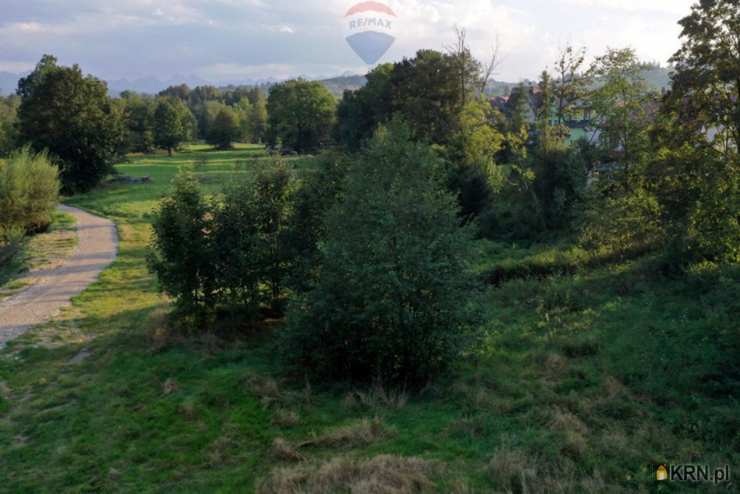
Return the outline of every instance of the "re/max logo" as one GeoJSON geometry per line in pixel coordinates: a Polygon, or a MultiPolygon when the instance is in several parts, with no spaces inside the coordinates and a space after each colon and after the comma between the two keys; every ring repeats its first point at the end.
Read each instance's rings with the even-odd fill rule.
{"type": "Polygon", "coordinates": [[[667,469],[668,473],[667,480],[679,482],[712,482],[716,484],[730,482],[730,469],[729,465],[713,468],[707,465],[685,464],[679,464],[677,465],[669,465],[667,469]]]}
{"type": "Polygon", "coordinates": [[[361,18],[349,21],[349,29],[357,29],[371,27],[383,28],[388,30],[392,29],[392,25],[391,20],[380,18],[370,17],[365,18],[361,18]]]}

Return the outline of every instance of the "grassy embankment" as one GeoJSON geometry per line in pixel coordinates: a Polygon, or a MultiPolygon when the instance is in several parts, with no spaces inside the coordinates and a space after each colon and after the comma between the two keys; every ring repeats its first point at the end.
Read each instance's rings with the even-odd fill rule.
{"type": "Polygon", "coordinates": [[[70,254],[77,243],[77,238],[74,230],[75,220],[72,216],[55,211],[48,231],[27,238],[23,240],[17,253],[5,263],[0,264],[0,300],[10,296],[27,286],[31,281],[28,275],[31,270],[52,267],[70,254]]]}
{"type": "MultiPolygon", "coordinates": [[[[312,486],[318,490],[331,489],[342,475],[366,481],[355,490],[387,482],[448,492],[590,492],[691,490],[691,485],[656,486],[653,467],[661,461],[740,465],[739,345],[740,271],[735,267],[701,266],[682,279],[669,279],[653,273],[650,257],[625,262],[587,263],[588,253],[544,246],[527,249],[481,242],[480,270],[528,273],[527,263],[570,265],[527,280],[509,275],[487,290],[482,310],[486,317],[485,339],[450,376],[413,395],[389,390],[359,391],[285,376],[277,364],[269,332],[226,339],[215,336],[179,337],[164,330],[167,304],[144,266],[151,211],[179,168],[192,168],[213,191],[233,176],[260,166],[258,147],[243,147],[231,152],[207,152],[198,147],[174,156],[138,157],[116,168],[125,175],[152,177],[151,184],[107,187],[66,201],[116,220],[121,241],[119,258],[60,320],[30,332],[0,354],[0,492],[247,492],[262,487],[312,486]]],[[[310,167],[310,160],[299,158],[289,162],[299,169],[310,167]]]]}

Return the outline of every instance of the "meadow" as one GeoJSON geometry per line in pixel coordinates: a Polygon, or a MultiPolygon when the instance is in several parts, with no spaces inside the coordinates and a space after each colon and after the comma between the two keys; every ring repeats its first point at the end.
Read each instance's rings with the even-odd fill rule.
{"type": "MultiPolygon", "coordinates": [[[[191,146],[175,155],[134,156],[116,166],[118,174],[151,178],[148,184],[106,184],[89,193],[68,198],[64,202],[115,220],[121,242],[118,260],[58,320],[29,332],[0,353],[0,492],[294,492],[331,489],[350,474],[354,492],[372,492],[371,486],[395,486],[405,492],[681,492],[714,487],[655,483],[655,469],[660,463],[740,464],[740,385],[738,317],[740,313],[740,269],[704,263],[679,278],[657,272],[653,255],[590,262],[593,256],[570,245],[522,246],[479,241],[484,339],[448,375],[418,391],[328,385],[284,372],[278,361],[271,333],[280,330],[280,320],[246,332],[218,331],[192,337],[167,327],[168,304],[145,265],[152,212],[179,170],[192,170],[206,189],[215,192],[239,175],[248,174],[270,161],[260,146],[241,145],[231,151],[210,151],[206,146],[191,146]]],[[[311,170],[311,157],[290,157],[285,162],[300,174],[311,170]]]]}

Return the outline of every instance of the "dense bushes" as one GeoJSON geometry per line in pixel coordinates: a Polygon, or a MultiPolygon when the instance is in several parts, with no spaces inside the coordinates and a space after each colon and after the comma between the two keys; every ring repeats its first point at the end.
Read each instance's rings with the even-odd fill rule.
{"type": "Polygon", "coordinates": [[[280,165],[258,173],[257,178],[230,185],[221,198],[210,198],[203,195],[195,178],[188,174],[177,176],[173,192],[163,200],[154,220],[154,236],[149,261],[150,269],[157,274],[162,289],[174,298],[178,308],[183,315],[196,316],[198,324],[219,312],[236,313],[249,320],[257,319],[262,311],[269,308],[273,314],[281,315],[285,281],[292,262],[288,231],[294,181],[288,171],[280,165]]]}
{"type": "Polygon", "coordinates": [[[52,164],[45,153],[35,154],[29,148],[25,147],[15,152],[5,161],[0,160],[0,243],[12,236],[16,236],[20,233],[39,231],[47,228],[51,221],[51,214],[58,201],[59,191],[60,186],[57,167],[52,164]]]}
{"type": "Polygon", "coordinates": [[[469,335],[473,320],[469,308],[474,291],[467,264],[470,230],[459,227],[455,198],[441,189],[432,174],[439,165],[430,147],[411,142],[409,131],[398,124],[387,130],[380,130],[363,156],[350,167],[340,202],[327,213],[325,240],[320,244],[318,277],[308,291],[299,295],[290,308],[285,333],[286,354],[324,376],[369,381],[420,383],[451,364],[469,335]]]}

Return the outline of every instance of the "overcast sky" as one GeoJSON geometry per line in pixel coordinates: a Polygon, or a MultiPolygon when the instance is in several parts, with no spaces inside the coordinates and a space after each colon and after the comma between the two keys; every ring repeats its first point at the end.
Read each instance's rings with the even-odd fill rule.
{"type": "MultiPolygon", "coordinates": [[[[43,53],[55,54],[63,65],[78,63],[84,70],[105,79],[156,77],[163,80],[178,76],[195,76],[219,84],[249,79],[286,78],[300,75],[311,77],[367,72],[367,67],[344,42],[343,16],[356,0],[0,0],[0,71],[21,72],[31,69],[43,53]]],[[[503,61],[496,79],[513,81],[534,77],[551,64],[560,48],[569,43],[587,46],[590,55],[597,55],[607,47],[634,47],[642,59],[665,62],[679,46],[677,21],[689,12],[693,0],[387,0],[399,18],[393,28],[396,42],[380,61],[395,61],[422,48],[442,49],[452,38],[454,25],[466,27],[474,52],[482,58],[498,36],[503,61]]]]}

